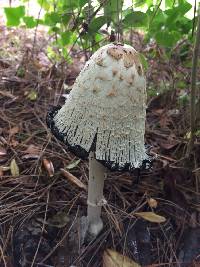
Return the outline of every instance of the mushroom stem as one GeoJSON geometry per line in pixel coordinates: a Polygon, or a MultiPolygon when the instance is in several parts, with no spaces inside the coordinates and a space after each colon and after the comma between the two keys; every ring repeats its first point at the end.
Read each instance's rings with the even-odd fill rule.
{"type": "Polygon", "coordinates": [[[103,223],[101,217],[101,208],[104,200],[103,193],[105,173],[105,167],[95,159],[95,153],[91,151],[89,155],[89,174],[88,195],[88,202],[87,200],[88,205],[87,214],[88,228],[88,232],[93,236],[97,236],[100,231],[101,231],[103,227],[103,223]]]}

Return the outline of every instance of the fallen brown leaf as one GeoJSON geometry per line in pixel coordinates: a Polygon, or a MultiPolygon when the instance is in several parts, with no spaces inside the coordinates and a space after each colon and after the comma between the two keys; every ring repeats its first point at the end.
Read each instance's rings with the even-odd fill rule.
{"type": "Polygon", "coordinates": [[[87,189],[86,185],[82,183],[79,179],[69,172],[62,168],[59,170],[61,170],[61,174],[65,177],[71,182],[78,186],[78,187],[82,189],[87,190],[87,189]]]}
{"type": "Polygon", "coordinates": [[[161,223],[166,221],[166,218],[157,214],[153,212],[137,212],[135,213],[134,214],[134,215],[144,219],[151,222],[157,223],[161,223]]]}
{"type": "Polygon", "coordinates": [[[104,251],[103,258],[103,267],[140,267],[142,266],[138,264],[126,256],[123,255],[111,249],[106,249],[108,250],[104,251]]]}
{"type": "Polygon", "coordinates": [[[36,146],[32,144],[30,144],[24,152],[24,153],[31,154],[39,154],[40,150],[41,150],[40,147],[36,146]]]}
{"type": "Polygon", "coordinates": [[[42,162],[43,162],[44,169],[45,168],[51,178],[54,174],[54,167],[52,161],[45,159],[44,158],[42,162]]]}

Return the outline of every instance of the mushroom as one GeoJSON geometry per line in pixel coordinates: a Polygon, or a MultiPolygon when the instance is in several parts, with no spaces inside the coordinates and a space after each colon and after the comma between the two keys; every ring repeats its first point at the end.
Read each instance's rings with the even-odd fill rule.
{"type": "Polygon", "coordinates": [[[96,236],[103,228],[103,223],[101,217],[101,207],[104,203],[103,191],[104,183],[104,179],[106,171],[105,166],[117,170],[137,168],[141,167],[143,162],[148,159],[145,148],[144,141],[146,110],[146,84],[142,66],[139,55],[135,49],[129,45],[115,44],[109,44],[102,47],[92,55],[77,78],[69,95],[64,105],[53,109],[47,116],[47,123],[52,132],[56,137],[64,142],[74,154],[85,160],[89,155],[89,173],[87,223],[88,231],[92,236],[96,236]]]}

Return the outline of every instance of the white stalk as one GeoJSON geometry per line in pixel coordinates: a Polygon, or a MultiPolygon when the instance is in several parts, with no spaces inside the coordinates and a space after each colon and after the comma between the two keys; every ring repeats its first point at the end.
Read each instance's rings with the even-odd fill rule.
{"type": "Polygon", "coordinates": [[[96,236],[97,236],[100,231],[101,231],[103,227],[103,223],[101,217],[101,209],[104,202],[103,192],[105,175],[105,167],[96,160],[94,152],[90,152],[89,157],[89,174],[88,195],[88,202],[87,200],[88,205],[87,216],[88,226],[88,230],[91,235],[96,236]]]}

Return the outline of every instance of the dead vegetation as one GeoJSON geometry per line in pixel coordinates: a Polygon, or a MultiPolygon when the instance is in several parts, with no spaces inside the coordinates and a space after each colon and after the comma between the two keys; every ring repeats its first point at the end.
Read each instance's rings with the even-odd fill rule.
{"type": "MultiPolygon", "coordinates": [[[[84,54],[79,51],[72,51],[74,62],[71,66],[63,62],[57,65],[47,57],[46,52],[48,41],[44,32],[37,32],[37,39],[22,29],[12,30],[1,27],[2,37],[0,44],[0,172],[1,177],[0,182],[0,255],[1,266],[68,266],[72,264],[76,266],[101,266],[104,253],[104,266],[112,266],[108,259],[113,256],[111,251],[104,252],[108,248],[126,255],[143,266],[191,266],[191,262],[198,267],[199,247],[200,232],[199,223],[200,198],[199,187],[199,140],[195,142],[195,156],[191,159],[184,159],[189,131],[187,105],[178,105],[177,100],[182,92],[177,85],[180,80],[184,79],[186,86],[189,85],[189,68],[183,66],[179,58],[173,57],[171,61],[166,63],[162,56],[162,51],[154,45],[140,49],[148,56],[151,50],[156,51],[158,57],[149,59],[149,68],[147,72],[149,91],[154,87],[162,88],[160,95],[149,98],[147,118],[146,143],[152,146],[151,154],[156,157],[152,169],[141,171],[138,184],[138,173],[109,173],[105,185],[105,197],[107,201],[103,208],[103,217],[105,224],[103,231],[94,242],[80,246],[80,216],[86,213],[88,171],[87,166],[87,161],[81,161],[76,158],[58,141],[49,133],[45,121],[46,113],[50,106],[64,101],[63,94],[74,81],[85,59],[84,54]],[[142,212],[149,212],[146,218],[142,212]]],[[[192,56],[188,52],[188,60],[192,56]]],[[[189,92],[187,87],[184,92],[189,92]]]]}

